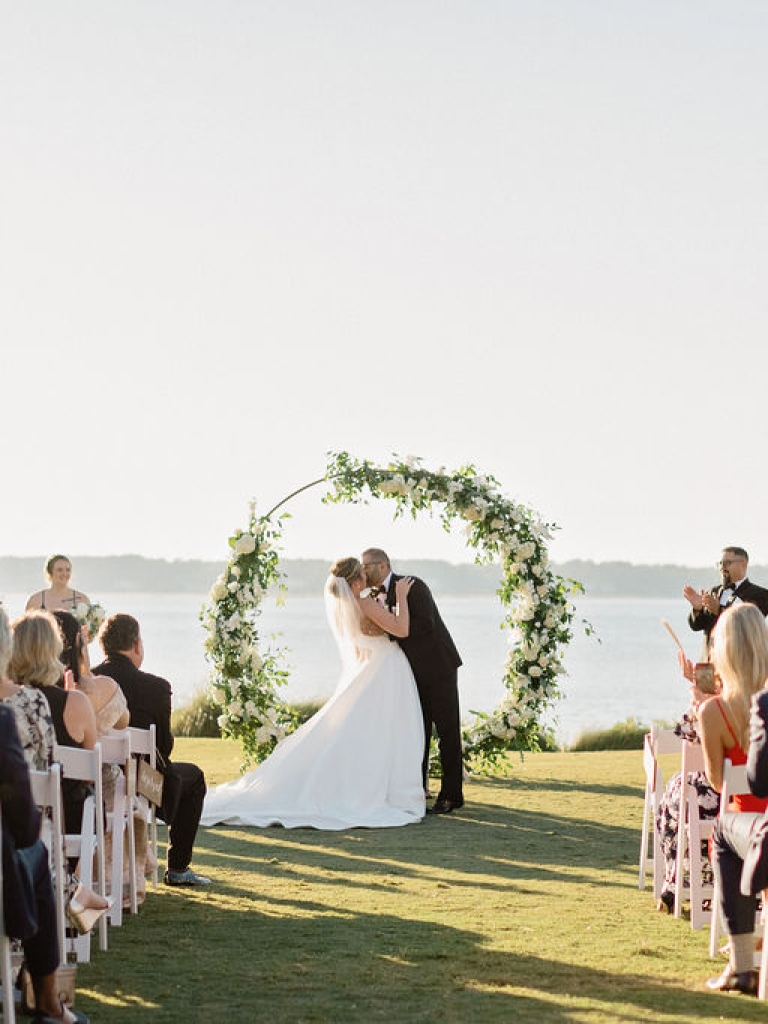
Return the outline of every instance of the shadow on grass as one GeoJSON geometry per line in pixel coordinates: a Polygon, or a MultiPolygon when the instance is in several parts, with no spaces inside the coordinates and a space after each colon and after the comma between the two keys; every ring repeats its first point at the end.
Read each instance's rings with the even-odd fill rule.
{"type": "Polygon", "coordinates": [[[161,1022],[225,1020],[229,1022],[264,1021],[484,1021],[510,1020],[559,1022],[595,1019],[628,1022],[655,1020],[712,1020],[734,1011],[742,1021],[765,1020],[764,1008],[755,1001],[700,992],[635,971],[623,974],[581,966],[551,957],[501,952],[486,947],[481,932],[391,915],[348,911],[301,917],[251,911],[236,916],[201,895],[175,892],[156,902],[133,936],[146,946],[150,934],[154,969],[139,974],[130,956],[130,920],[118,939],[122,954],[108,961],[103,987],[97,982],[82,999],[83,1008],[103,1024],[129,1019],[161,1022]],[[178,916],[179,899],[185,903],[183,919],[178,916]]]}
{"type": "Polygon", "coordinates": [[[589,793],[606,799],[629,798],[643,798],[643,786],[639,783],[635,786],[612,783],[591,783],[578,779],[568,780],[553,778],[530,779],[517,776],[508,778],[482,777],[483,786],[489,789],[497,788],[505,791],[514,790],[526,792],[576,793],[580,794],[589,793]]]}
{"type": "MultiPolygon", "coordinates": [[[[310,829],[243,829],[224,827],[206,830],[203,846],[211,851],[211,863],[239,861],[241,865],[259,863],[259,870],[272,874],[322,869],[344,886],[356,885],[355,874],[366,876],[359,884],[369,888],[371,871],[384,875],[399,874],[461,886],[505,890],[511,882],[526,879],[596,882],[596,871],[628,865],[635,871],[637,831],[621,825],[580,820],[551,813],[497,807],[490,802],[476,808],[467,807],[449,818],[428,816],[422,824],[400,829],[361,829],[338,832],[320,832],[310,829]]],[[[601,878],[603,886],[624,885],[621,881],[601,878]]]]}

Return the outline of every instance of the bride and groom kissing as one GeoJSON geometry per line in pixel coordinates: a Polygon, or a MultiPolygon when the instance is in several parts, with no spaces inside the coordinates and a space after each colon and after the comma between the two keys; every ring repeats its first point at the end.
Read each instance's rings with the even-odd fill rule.
{"type": "Polygon", "coordinates": [[[275,824],[333,830],[349,828],[399,826],[420,821],[425,815],[430,740],[433,727],[437,730],[442,772],[441,787],[430,813],[443,815],[463,806],[463,779],[457,673],[461,660],[427,585],[422,580],[393,573],[387,553],[370,547],[359,560],[350,556],[333,563],[325,587],[326,612],[342,658],[342,673],[333,695],[313,717],[279,744],[270,756],[253,771],[209,791],[200,823],[263,827],[275,824]]]}

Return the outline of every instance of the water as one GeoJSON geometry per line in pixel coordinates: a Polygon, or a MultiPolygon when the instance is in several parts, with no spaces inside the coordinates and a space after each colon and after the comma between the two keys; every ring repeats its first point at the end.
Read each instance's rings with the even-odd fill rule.
{"type": "MultiPolygon", "coordinates": [[[[561,742],[571,742],[583,729],[608,727],[631,716],[645,723],[675,720],[687,704],[687,685],[679,674],[674,643],[661,625],[662,617],[669,620],[691,658],[697,659],[701,638],[687,627],[685,600],[641,598],[583,598],[577,604],[577,622],[586,617],[596,629],[597,637],[588,637],[579,629],[565,656],[566,675],[561,682],[563,697],[549,717],[561,742]]],[[[208,667],[203,654],[204,632],[198,618],[205,595],[148,593],[106,593],[97,598],[108,613],[122,611],[134,615],[141,623],[146,653],[145,668],[172,681],[174,706],[181,706],[206,685],[208,667]]],[[[327,628],[322,596],[289,596],[283,609],[265,600],[260,621],[261,637],[277,634],[274,644],[288,649],[286,661],[291,668],[291,677],[284,696],[291,701],[325,699],[335,686],[339,662],[336,648],[327,628]]],[[[468,717],[471,710],[491,711],[503,694],[502,674],[508,635],[499,629],[503,609],[495,597],[439,597],[441,611],[465,662],[459,674],[462,713],[468,717]]],[[[2,598],[11,617],[22,613],[27,595],[9,594],[2,598]]],[[[93,662],[102,659],[96,644],[90,648],[93,662]]]]}

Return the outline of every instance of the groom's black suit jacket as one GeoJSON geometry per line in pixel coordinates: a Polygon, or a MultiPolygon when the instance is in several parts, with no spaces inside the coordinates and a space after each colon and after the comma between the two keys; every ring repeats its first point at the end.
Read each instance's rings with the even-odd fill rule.
{"type": "MultiPolygon", "coordinates": [[[[447,799],[459,807],[463,802],[462,780],[463,773],[457,671],[462,660],[440,615],[428,586],[420,579],[412,577],[414,581],[407,597],[410,623],[409,636],[397,639],[411,666],[415,679],[424,719],[425,745],[422,767],[422,773],[426,786],[429,760],[430,740],[434,726],[437,730],[442,768],[442,781],[438,799],[447,799]]],[[[390,609],[396,604],[395,585],[400,576],[392,574],[385,601],[390,609]]]]}
{"type": "MultiPolygon", "coordinates": [[[[407,598],[410,622],[409,636],[397,639],[411,665],[419,690],[426,683],[434,683],[445,677],[452,680],[455,687],[455,672],[462,662],[451,636],[440,615],[428,586],[420,579],[411,577],[414,581],[407,598]]],[[[387,606],[392,608],[396,605],[395,583],[403,577],[392,573],[386,597],[387,606]]]]}
{"type": "MultiPolygon", "coordinates": [[[[692,609],[689,615],[689,624],[691,629],[695,631],[704,631],[708,637],[716,623],[719,616],[725,609],[738,600],[744,603],[755,604],[764,616],[768,616],[768,590],[757,585],[744,578],[738,585],[728,605],[721,606],[715,615],[703,608],[697,611],[692,609]]],[[[724,588],[721,584],[711,589],[711,593],[719,600],[724,588]]]]}

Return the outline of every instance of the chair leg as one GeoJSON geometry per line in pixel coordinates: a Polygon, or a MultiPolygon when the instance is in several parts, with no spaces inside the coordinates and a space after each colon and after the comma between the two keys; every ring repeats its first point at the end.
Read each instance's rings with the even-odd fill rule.
{"type": "Polygon", "coordinates": [[[108,817],[108,821],[111,840],[111,853],[110,888],[113,899],[113,905],[109,912],[110,923],[118,928],[122,925],[123,903],[123,852],[125,821],[125,780],[121,774],[115,782],[113,810],[108,817]]]}
{"type": "Polygon", "coordinates": [[[640,846],[638,880],[638,888],[642,891],[645,887],[645,880],[647,869],[649,835],[648,826],[651,799],[649,787],[646,783],[642,823],[641,839],[640,846]]]}
{"type": "Polygon", "coordinates": [[[766,901],[768,898],[768,890],[764,890],[762,894],[763,916],[763,920],[762,935],[763,939],[760,966],[758,996],[759,1000],[766,1000],[767,996],[768,982],[768,905],[766,901]]]}
{"type": "Polygon", "coordinates": [[[15,1024],[16,1017],[15,1012],[13,975],[9,940],[4,934],[0,941],[2,949],[3,1023],[15,1024]]]}

